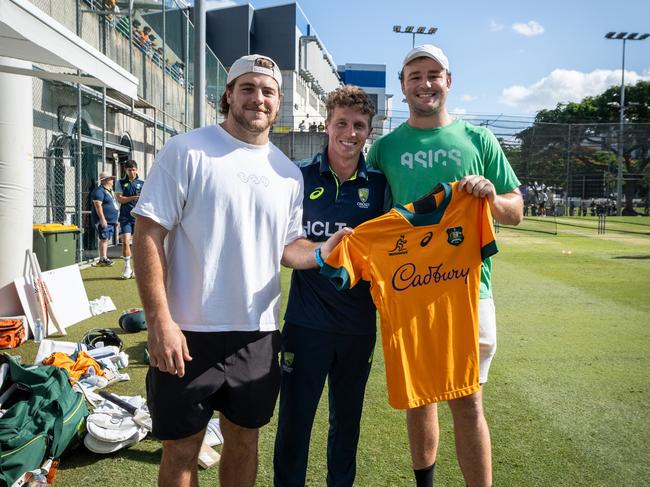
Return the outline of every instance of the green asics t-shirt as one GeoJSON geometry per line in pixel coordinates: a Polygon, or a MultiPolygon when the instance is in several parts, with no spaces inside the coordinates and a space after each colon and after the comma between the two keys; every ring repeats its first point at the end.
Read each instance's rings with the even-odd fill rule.
{"type": "MultiPolygon", "coordinates": [[[[416,129],[403,122],[397,129],[377,140],[370,149],[366,160],[367,164],[381,170],[385,174],[391,189],[394,204],[404,204],[414,201],[427,194],[439,183],[456,181],[467,175],[482,175],[493,183],[498,195],[514,191],[520,184],[495,136],[485,128],[475,126],[460,119],[456,119],[445,127],[430,129],[416,129]]],[[[491,269],[491,259],[487,259],[484,263],[482,270],[480,292],[480,298],[490,298],[492,294],[490,277],[491,269]]]]}

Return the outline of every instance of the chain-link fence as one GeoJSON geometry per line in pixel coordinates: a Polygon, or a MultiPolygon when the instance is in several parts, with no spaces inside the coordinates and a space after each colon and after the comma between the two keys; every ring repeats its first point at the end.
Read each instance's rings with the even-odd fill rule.
{"type": "MultiPolygon", "coordinates": [[[[140,166],[140,175],[145,178],[156,154],[170,136],[193,128],[193,68],[194,34],[188,4],[179,0],[122,4],[113,0],[32,0],[35,5],[139,79],[138,99],[132,100],[111,89],[105,90],[58,81],[36,80],[33,84],[34,116],[34,223],[75,223],[82,229],[83,238],[79,239],[78,260],[93,258],[97,242],[90,220],[89,193],[97,183],[99,172],[107,171],[119,178],[124,176],[123,164],[133,158],[140,166]]],[[[223,92],[227,72],[211,51],[206,53],[206,123],[219,122],[217,93],[223,92]]],[[[41,65],[47,71],[66,71],[58,67],[41,65]]]]}
{"type": "Polygon", "coordinates": [[[506,152],[519,177],[526,185],[524,189],[531,205],[547,202],[563,202],[567,212],[584,214],[586,208],[588,213],[596,214],[600,211],[610,214],[615,211],[616,192],[619,167],[618,153],[621,147],[623,156],[621,161],[624,209],[626,214],[643,213],[648,214],[648,204],[650,197],[650,124],[640,123],[625,123],[621,138],[620,125],[608,123],[572,124],[536,123],[514,134],[517,144],[506,146],[506,152]]]}
{"type": "Polygon", "coordinates": [[[76,182],[74,162],[67,149],[65,137],[55,137],[48,143],[44,156],[34,156],[34,221],[42,223],[51,223],[56,222],[70,224],[75,223],[76,203],[75,199],[76,191],[76,182]]]}

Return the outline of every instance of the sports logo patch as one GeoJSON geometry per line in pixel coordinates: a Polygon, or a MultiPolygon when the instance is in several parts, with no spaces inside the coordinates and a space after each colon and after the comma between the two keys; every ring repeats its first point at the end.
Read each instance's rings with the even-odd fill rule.
{"type": "Polygon", "coordinates": [[[457,227],[447,228],[448,238],[448,243],[457,246],[461,244],[464,240],[463,231],[461,226],[457,227]]]}
{"type": "Polygon", "coordinates": [[[318,187],[312,191],[309,196],[310,200],[314,200],[319,198],[324,192],[324,187],[318,187]]]}
{"type": "Polygon", "coordinates": [[[429,232],[427,232],[420,242],[421,247],[424,247],[428,245],[432,238],[433,234],[431,231],[429,232]]]}
{"type": "Polygon", "coordinates": [[[360,201],[364,203],[368,200],[369,194],[369,188],[359,188],[358,190],[358,194],[360,201]]]}
{"type": "Polygon", "coordinates": [[[405,254],[409,252],[405,249],[405,245],[407,242],[404,235],[400,235],[399,239],[396,242],[394,249],[393,249],[387,253],[392,256],[397,255],[405,254]]]}
{"type": "Polygon", "coordinates": [[[293,371],[294,353],[292,352],[286,352],[286,351],[282,353],[282,361],[281,366],[283,371],[287,373],[291,373],[293,371]]]}

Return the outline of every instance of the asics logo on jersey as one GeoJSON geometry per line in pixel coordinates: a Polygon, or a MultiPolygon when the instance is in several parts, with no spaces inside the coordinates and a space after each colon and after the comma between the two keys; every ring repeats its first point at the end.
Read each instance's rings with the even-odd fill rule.
{"type": "Polygon", "coordinates": [[[404,235],[400,235],[400,236],[396,243],[394,248],[390,251],[387,253],[391,256],[405,254],[409,252],[404,247],[407,242],[404,235]]]}
{"type": "Polygon", "coordinates": [[[310,193],[309,198],[310,200],[314,200],[319,198],[324,192],[324,187],[318,187],[310,193]]]}
{"type": "Polygon", "coordinates": [[[435,165],[440,165],[444,167],[454,165],[458,167],[462,166],[462,152],[458,149],[452,149],[448,151],[441,149],[435,150],[431,149],[426,151],[418,151],[414,153],[408,152],[403,153],[400,157],[402,167],[403,166],[407,166],[412,169],[418,164],[425,168],[431,168],[435,165]]]}
{"type": "Polygon", "coordinates": [[[433,234],[431,231],[429,232],[427,232],[420,242],[421,247],[424,247],[428,245],[432,238],[433,234]]]}
{"type": "Polygon", "coordinates": [[[268,177],[262,176],[261,178],[254,174],[247,175],[240,171],[237,175],[240,180],[245,183],[262,184],[263,186],[268,187],[270,183],[268,177]]]}
{"type": "Polygon", "coordinates": [[[416,265],[412,263],[405,263],[394,271],[392,279],[392,286],[397,291],[405,291],[409,289],[427,285],[435,284],[446,281],[455,280],[463,280],[467,285],[470,268],[442,270],[443,263],[435,266],[427,266],[427,270],[421,274],[417,273],[416,265]]]}

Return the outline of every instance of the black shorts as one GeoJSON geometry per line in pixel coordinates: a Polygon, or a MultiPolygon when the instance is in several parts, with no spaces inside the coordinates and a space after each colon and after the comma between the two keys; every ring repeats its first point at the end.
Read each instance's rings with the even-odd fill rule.
{"type": "Polygon", "coordinates": [[[219,411],[230,421],[237,425],[248,428],[258,428],[268,423],[272,417],[279,391],[280,379],[279,357],[281,338],[279,331],[265,332],[184,332],[190,354],[193,359],[185,364],[185,374],[183,378],[150,367],[147,376],[147,402],[153,422],[153,435],[160,440],[171,440],[185,438],[203,430],[215,411],[219,411]]]}

